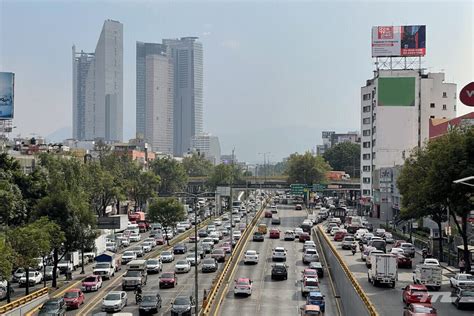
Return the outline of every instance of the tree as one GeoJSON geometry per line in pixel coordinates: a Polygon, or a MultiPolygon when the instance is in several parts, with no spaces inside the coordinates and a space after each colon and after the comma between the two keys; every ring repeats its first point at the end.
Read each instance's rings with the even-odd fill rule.
{"type": "Polygon", "coordinates": [[[0,275],[3,279],[7,281],[7,303],[10,303],[10,295],[11,291],[10,284],[10,280],[13,268],[14,258],[14,252],[9,242],[6,241],[5,238],[1,237],[0,240],[0,275]]]}
{"type": "MultiPolygon", "coordinates": [[[[148,218],[150,222],[155,222],[160,223],[163,225],[166,235],[168,227],[174,227],[177,223],[186,219],[186,213],[183,205],[173,198],[158,198],[153,200],[150,204],[148,211],[148,218]]],[[[169,245],[168,237],[167,239],[168,245],[169,245]]]]}
{"type": "MultiPolygon", "coordinates": [[[[417,198],[422,204],[425,200],[429,206],[433,205],[449,212],[463,240],[464,250],[464,256],[467,271],[470,271],[471,264],[468,248],[468,218],[474,204],[472,187],[452,182],[456,180],[474,175],[474,130],[474,126],[465,128],[456,128],[448,132],[447,134],[430,141],[420,152],[411,156],[418,162],[414,165],[411,177],[413,182],[409,187],[414,192],[402,200],[403,207],[409,208],[419,202],[414,202],[417,198]],[[419,177],[424,174],[424,178],[419,177]]],[[[409,186],[404,183],[406,179],[402,178],[400,186],[409,186]]]]}
{"type": "Polygon", "coordinates": [[[108,171],[97,162],[87,163],[85,168],[86,174],[86,180],[87,184],[86,187],[89,198],[89,202],[92,210],[94,210],[98,217],[102,217],[106,216],[106,210],[108,206],[112,204],[112,203],[120,193],[120,188],[116,185],[114,177],[111,172],[108,171]]]}
{"type": "Polygon", "coordinates": [[[25,221],[26,217],[25,207],[22,195],[20,190],[17,185],[10,180],[4,179],[0,179],[0,224],[8,226],[16,226],[20,225],[25,221]]]}
{"type": "Polygon", "coordinates": [[[212,172],[213,164],[202,155],[192,154],[192,156],[186,157],[183,159],[182,163],[187,175],[190,177],[208,176],[212,172]]]}
{"type": "Polygon", "coordinates": [[[288,183],[295,183],[308,184],[319,183],[325,180],[326,172],[332,169],[330,167],[327,163],[321,156],[313,156],[311,153],[307,152],[302,155],[296,153],[291,155],[288,159],[287,165],[288,183]]]}
{"type": "Polygon", "coordinates": [[[222,185],[224,186],[232,184],[240,183],[242,180],[242,171],[239,166],[231,164],[218,164],[213,170],[208,179],[207,184],[210,188],[214,190],[218,186],[222,185]]]}
{"type": "Polygon", "coordinates": [[[160,194],[169,195],[173,194],[174,192],[178,192],[183,191],[187,184],[187,177],[186,172],[182,164],[172,158],[168,157],[158,158],[154,160],[150,163],[150,168],[156,175],[160,177],[161,183],[160,181],[159,192],[160,194]]]}
{"type": "Polygon", "coordinates": [[[154,198],[157,194],[160,183],[160,177],[149,171],[144,172],[139,170],[136,175],[130,182],[129,189],[129,193],[130,197],[135,201],[135,206],[142,211],[146,203],[149,199],[154,198]]]}
{"type": "Polygon", "coordinates": [[[333,170],[344,171],[352,177],[356,178],[360,177],[360,157],[361,151],[360,144],[356,144],[348,142],[343,142],[336,145],[330,148],[323,154],[323,158],[329,163],[333,170]]]}

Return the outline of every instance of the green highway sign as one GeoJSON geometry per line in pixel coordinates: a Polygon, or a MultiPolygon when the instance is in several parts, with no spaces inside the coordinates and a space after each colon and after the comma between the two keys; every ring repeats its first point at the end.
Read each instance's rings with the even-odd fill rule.
{"type": "Polygon", "coordinates": [[[306,185],[304,184],[291,184],[290,186],[291,194],[296,195],[303,195],[304,191],[306,187],[306,185]]]}
{"type": "Polygon", "coordinates": [[[326,189],[327,189],[327,185],[323,184],[313,184],[313,191],[322,191],[326,189]]]}

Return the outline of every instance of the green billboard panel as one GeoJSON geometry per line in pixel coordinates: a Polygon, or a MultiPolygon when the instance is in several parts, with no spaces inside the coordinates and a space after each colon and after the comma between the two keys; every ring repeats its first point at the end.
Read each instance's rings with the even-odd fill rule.
{"type": "Polygon", "coordinates": [[[397,77],[393,78],[378,78],[378,106],[415,106],[415,77],[397,77]]]}

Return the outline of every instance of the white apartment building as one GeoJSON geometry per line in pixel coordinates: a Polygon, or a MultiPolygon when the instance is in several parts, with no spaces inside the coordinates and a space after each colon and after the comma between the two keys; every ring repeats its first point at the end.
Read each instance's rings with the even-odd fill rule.
{"type": "Polygon", "coordinates": [[[429,137],[429,118],[454,118],[456,114],[456,85],[444,82],[445,77],[444,73],[425,73],[415,70],[378,70],[373,78],[367,81],[367,85],[361,88],[361,197],[373,197],[373,177],[376,169],[392,167],[399,165],[403,165],[404,159],[410,155],[411,150],[422,145],[429,137]]]}
{"type": "Polygon", "coordinates": [[[219,140],[217,136],[213,136],[209,134],[203,133],[193,136],[191,139],[191,145],[192,151],[199,151],[201,155],[205,155],[203,156],[210,161],[215,165],[219,164],[221,161],[221,150],[219,140]]]}

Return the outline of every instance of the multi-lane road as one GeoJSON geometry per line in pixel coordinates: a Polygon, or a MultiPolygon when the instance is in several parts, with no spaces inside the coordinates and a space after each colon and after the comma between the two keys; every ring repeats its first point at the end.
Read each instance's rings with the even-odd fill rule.
{"type": "MultiPolygon", "coordinates": [[[[303,244],[297,241],[283,241],[283,233],[287,230],[292,230],[299,226],[307,216],[307,211],[295,211],[294,206],[278,205],[278,214],[281,220],[281,225],[271,225],[271,218],[263,218],[259,221],[267,224],[269,228],[276,227],[280,229],[281,233],[280,239],[270,239],[267,233],[264,242],[253,242],[251,238],[244,247],[244,251],[249,250],[256,250],[259,254],[259,262],[255,265],[243,265],[243,259],[239,260],[238,264],[232,276],[219,310],[219,315],[225,316],[229,315],[254,316],[252,315],[273,316],[280,315],[284,316],[299,315],[301,306],[305,304],[305,299],[302,295],[300,282],[302,270],[307,266],[302,263],[302,250],[303,244]],[[272,249],[278,246],[284,247],[287,251],[288,279],[281,281],[271,280],[272,256],[272,249]],[[248,297],[234,296],[233,289],[233,280],[241,277],[250,278],[253,282],[252,295],[248,297]]],[[[328,276],[326,270],[325,277],[320,279],[320,289],[326,296],[326,315],[339,315],[328,276]]]]}

